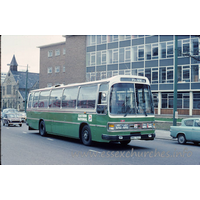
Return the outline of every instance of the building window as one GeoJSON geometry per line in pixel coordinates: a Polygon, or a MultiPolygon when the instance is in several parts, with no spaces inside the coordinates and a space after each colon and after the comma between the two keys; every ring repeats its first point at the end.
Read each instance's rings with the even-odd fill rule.
{"type": "Polygon", "coordinates": [[[87,53],[86,56],[86,65],[87,67],[90,66],[90,53],[87,53]]]}
{"type": "Polygon", "coordinates": [[[160,107],[165,108],[173,108],[173,95],[175,94],[171,93],[162,93],[162,97],[161,102],[162,106],[160,107]]]}
{"type": "Polygon", "coordinates": [[[66,49],[64,47],[63,49],[63,55],[67,54],[66,53],[66,49]]]}
{"type": "Polygon", "coordinates": [[[151,71],[152,79],[152,83],[151,81],[152,84],[157,83],[158,83],[158,68],[152,68],[152,73],[151,71]]]}
{"type": "Polygon", "coordinates": [[[52,67],[48,67],[48,74],[51,73],[52,73],[52,67]]]}
{"type": "Polygon", "coordinates": [[[95,53],[94,52],[90,54],[90,58],[91,64],[90,62],[91,67],[93,65],[95,65],[95,59],[96,61],[95,57],[95,53]]]}
{"type": "Polygon", "coordinates": [[[97,65],[100,65],[101,63],[101,51],[97,52],[97,65]]]}
{"type": "Polygon", "coordinates": [[[113,52],[113,63],[118,63],[118,49],[114,49],[113,52]]]}
{"type": "Polygon", "coordinates": [[[53,55],[53,51],[51,50],[49,51],[48,52],[48,57],[52,57],[53,55]]]}
{"type": "Polygon", "coordinates": [[[158,93],[152,93],[153,100],[154,106],[154,108],[158,108],[158,93]]]}
{"type": "Polygon", "coordinates": [[[95,45],[96,43],[96,37],[97,36],[93,35],[89,38],[91,38],[91,45],[95,45]]]}
{"type": "Polygon", "coordinates": [[[55,51],[55,56],[59,56],[60,55],[60,51],[61,50],[57,49],[55,51]]]}
{"type": "Polygon", "coordinates": [[[137,71],[137,75],[140,76],[144,76],[144,69],[138,69],[137,71]]]}
{"type": "Polygon", "coordinates": [[[106,64],[106,55],[107,55],[106,51],[102,51],[102,64],[106,64]]]}
{"type": "Polygon", "coordinates": [[[158,59],[158,44],[152,44],[152,59],[158,59]]]}
{"type": "Polygon", "coordinates": [[[130,56],[131,54],[131,48],[130,47],[126,47],[125,50],[125,62],[130,62],[131,58],[130,56]]]}
{"type": "Polygon", "coordinates": [[[147,68],[146,70],[145,68],[145,77],[147,77],[148,78],[150,83],[151,83],[151,68],[147,68]]]}
{"type": "Polygon", "coordinates": [[[165,43],[160,43],[160,58],[166,58],[166,43],[164,42],[165,43]]]}
{"type": "Polygon", "coordinates": [[[137,61],[137,46],[133,46],[135,47],[132,47],[132,60],[131,58],[132,62],[137,61]]]}
{"type": "Polygon", "coordinates": [[[138,46],[138,60],[144,60],[144,45],[140,45],[142,46],[138,46]]]}
{"type": "Polygon", "coordinates": [[[191,51],[192,55],[199,55],[199,43],[198,38],[194,38],[196,39],[192,39],[191,42],[191,50],[192,52],[191,51]]]}
{"type": "Polygon", "coordinates": [[[11,85],[7,85],[7,94],[11,94],[11,85]]]}
{"type": "Polygon", "coordinates": [[[108,38],[108,42],[117,42],[118,40],[118,35],[109,35],[108,38]]]}
{"type": "Polygon", "coordinates": [[[146,45],[145,48],[145,56],[146,60],[151,60],[151,45],[149,44],[150,45],[146,45]]]}
{"type": "Polygon", "coordinates": [[[167,83],[173,83],[173,67],[167,67],[167,83]]]}
{"type": "Polygon", "coordinates": [[[145,76],[149,79],[150,83],[154,84],[157,83],[158,83],[158,68],[148,68],[146,69],[145,70],[145,76]]]}
{"type": "Polygon", "coordinates": [[[98,52],[97,53],[97,65],[106,64],[106,51],[100,51],[98,52]]]}
{"type": "Polygon", "coordinates": [[[60,71],[60,66],[56,66],[55,69],[55,73],[59,73],[60,71]]]}
{"type": "Polygon", "coordinates": [[[199,82],[200,80],[200,69],[199,65],[192,65],[191,68],[191,81],[194,82],[199,82]]]}
{"type": "Polygon", "coordinates": [[[200,92],[193,92],[193,109],[200,109],[200,92]]]}
{"type": "Polygon", "coordinates": [[[103,44],[107,42],[107,36],[105,35],[98,35],[97,38],[97,44],[103,44]]]}
{"type": "Polygon", "coordinates": [[[187,40],[183,40],[183,55],[188,55],[190,52],[190,43],[189,39],[185,39],[187,40]]]}
{"type": "Polygon", "coordinates": [[[182,40],[178,40],[178,56],[182,56],[182,40]]]}
{"type": "Polygon", "coordinates": [[[65,68],[66,69],[64,65],[63,67],[63,72],[65,72],[65,68]]]}
{"type": "Polygon", "coordinates": [[[119,51],[119,61],[120,63],[124,62],[124,48],[120,48],[119,51]]]}
{"type": "Polygon", "coordinates": [[[166,67],[162,67],[159,69],[159,73],[160,79],[159,77],[160,83],[166,83],[166,67]]]}
{"type": "Polygon", "coordinates": [[[172,57],[173,57],[173,42],[167,42],[167,58],[172,57]]]}
{"type": "Polygon", "coordinates": [[[188,66],[178,66],[178,82],[190,82],[190,67],[188,66]]]}
{"type": "Polygon", "coordinates": [[[177,108],[181,109],[185,108],[189,108],[189,93],[177,93],[177,108]]]}

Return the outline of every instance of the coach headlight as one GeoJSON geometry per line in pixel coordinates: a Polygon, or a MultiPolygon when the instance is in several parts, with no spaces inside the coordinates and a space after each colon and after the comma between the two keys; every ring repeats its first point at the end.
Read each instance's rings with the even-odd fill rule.
{"type": "Polygon", "coordinates": [[[114,124],[108,124],[108,129],[110,130],[114,130],[115,127],[114,124]]]}

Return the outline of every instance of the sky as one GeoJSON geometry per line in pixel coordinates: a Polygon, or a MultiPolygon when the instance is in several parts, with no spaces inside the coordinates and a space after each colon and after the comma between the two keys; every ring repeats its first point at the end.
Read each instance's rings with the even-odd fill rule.
{"type": "Polygon", "coordinates": [[[26,70],[27,64],[29,67],[28,71],[30,72],[34,72],[39,73],[40,68],[39,70],[40,64],[39,66],[40,58],[40,50],[39,46],[65,41],[65,38],[61,35],[2,35],[1,40],[1,71],[4,72],[8,72],[10,66],[6,64],[10,64],[14,54],[18,65],[18,70],[21,71],[26,70]]]}

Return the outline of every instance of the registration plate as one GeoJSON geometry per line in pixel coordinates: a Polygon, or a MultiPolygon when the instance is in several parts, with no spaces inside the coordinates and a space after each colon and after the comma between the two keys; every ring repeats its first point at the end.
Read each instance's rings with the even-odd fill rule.
{"type": "Polygon", "coordinates": [[[131,140],[137,140],[141,139],[141,136],[131,136],[131,140]]]}

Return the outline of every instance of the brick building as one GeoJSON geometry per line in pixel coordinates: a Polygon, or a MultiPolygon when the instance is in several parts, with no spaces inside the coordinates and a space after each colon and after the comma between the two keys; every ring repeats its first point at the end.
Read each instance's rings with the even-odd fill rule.
{"type": "Polygon", "coordinates": [[[53,85],[62,84],[66,84],[82,82],[86,82],[86,36],[74,35],[76,36],[62,36],[66,38],[65,42],[56,43],[38,47],[40,50],[40,79],[39,88],[49,87],[53,85]]]}

